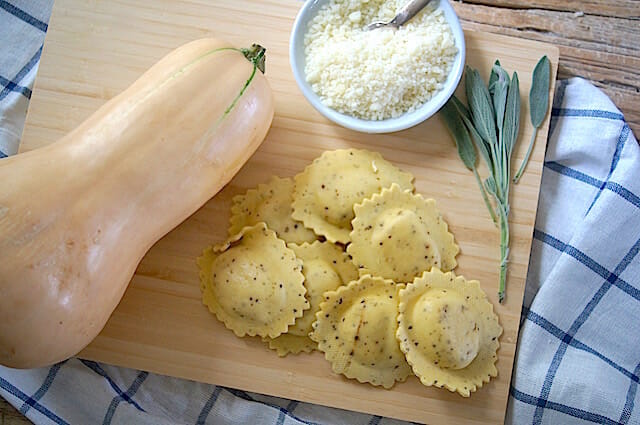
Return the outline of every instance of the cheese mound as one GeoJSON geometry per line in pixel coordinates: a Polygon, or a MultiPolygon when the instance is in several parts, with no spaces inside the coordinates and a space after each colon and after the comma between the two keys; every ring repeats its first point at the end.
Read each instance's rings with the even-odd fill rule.
{"type": "Polygon", "coordinates": [[[309,29],[305,36],[306,79],[325,105],[342,113],[369,120],[380,120],[396,117],[406,112],[414,110],[427,101],[443,87],[458,51],[451,29],[442,11],[427,7],[398,29],[386,28],[368,31],[363,28],[373,21],[387,21],[394,17],[397,10],[405,4],[407,0],[333,0],[320,8],[309,24],[309,29]]]}
{"type": "Polygon", "coordinates": [[[503,332],[491,304],[477,281],[473,280],[467,281],[463,276],[457,276],[452,272],[445,273],[434,267],[430,272],[426,272],[399,292],[400,296],[397,337],[402,351],[415,374],[425,386],[443,387],[466,397],[498,374],[495,365],[497,360],[498,338],[503,332]]]}

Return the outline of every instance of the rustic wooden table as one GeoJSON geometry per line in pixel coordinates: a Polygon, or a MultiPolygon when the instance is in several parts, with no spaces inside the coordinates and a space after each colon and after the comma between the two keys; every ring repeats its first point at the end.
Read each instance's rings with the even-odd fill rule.
{"type": "MultiPolygon", "coordinates": [[[[623,112],[634,134],[640,135],[640,0],[474,0],[454,1],[454,8],[462,20],[465,28],[526,38],[555,44],[560,48],[559,79],[576,76],[584,77],[603,89],[623,112]]],[[[17,410],[0,398],[0,425],[16,425],[30,423],[17,410]]]]}
{"type": "Polygon", "coordinates": [[[635,135],[640,135],[640,0],[472,0],[454,1],[454,7],[466,28],[497,33],[552,43],[560,48],[558,78],[563,79],[575,76],[584,77],[603,89],[623,113],[635,135]]]}
{"type": "Polygon", "coordinates": [[[8,403],[4,399],[0,397],[0,425],[19,425],[30,424],[31,422],[23,416],[20,412],[15,409],[8,403]]]}

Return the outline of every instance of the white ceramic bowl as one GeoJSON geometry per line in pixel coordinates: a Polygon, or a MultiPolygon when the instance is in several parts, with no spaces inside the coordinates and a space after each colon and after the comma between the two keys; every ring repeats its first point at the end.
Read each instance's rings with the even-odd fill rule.
{"type": "Polygon", "coordinates": [[[454,92],[459,82],[463,72],[465,61],[465,43],[463,30],[456,14],[448,0],[437,0],[437,9],[441,9],[452,30],[458,52],[443,88],[424,104],[413,111],[394,118],[383,120],[365,120],[341,113],[324,105],[306,80],[304,71],[305,67],[304,38],[310,21],[318,11],[329,0],[307,0],[301,8],[295,20],[290,37],[289,54],[290,64],[296,81],[303,94],[313,107],[328,119],[344,127],[354,130],[367,133],[386,133],[403,130],[414,126],[424,121],[433,115],[444,105],[454,92]]]}

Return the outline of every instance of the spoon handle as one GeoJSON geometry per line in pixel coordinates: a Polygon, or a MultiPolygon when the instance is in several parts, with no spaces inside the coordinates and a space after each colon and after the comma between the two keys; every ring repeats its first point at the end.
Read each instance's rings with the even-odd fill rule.
{"type": "Polygon", "coordinates": [[[428,4],[432,0],[411,0],[402,7],[398,12],[391,22],[393,24],[396,26],[400,26],[409,20],[414,16],[428,4]]]}

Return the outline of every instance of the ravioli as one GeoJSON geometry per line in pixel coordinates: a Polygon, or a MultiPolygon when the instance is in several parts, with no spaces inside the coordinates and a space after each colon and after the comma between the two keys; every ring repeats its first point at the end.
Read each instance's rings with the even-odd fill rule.
{"type": "Polygon", "coordinates": [[[348,243],[351,230],[351,221],[354,217],[353,206],[395,182],[403,189],[413,189],[413,176],[399,169],[384,159],[379,153],[364,150],[346,149],[325,152],[317,158],[300,174],[295,177],[293,200],[293,218],[300,221],[320,235],[332,242],[348,243]]]}
{"type": "Polygon", "coordinates": [[[302,263],[288,247],[262,222],[245,228],[221,246],[207,248],[197,262],[200,268],[201,287],[203,294],[203,302],[213,314],[238,336],[268,336],[274,338],[283,333],[310,307],[305,297],[306,290],[303,284],[302,263]]]}
{"type": "Polygon", "coordinates": [[[290,354],[309,353],[316,349],[317,344],[307,336],[300,336],[287,333],[284,333],[275,338],[264,337],[263,340],[267,344],[270,349],[275,350],[279,357],[284,357],[290,354]]]}
{"type": "Polygon", "coordinates": [[[331,363],[333,371],[352,379],[389,389],[398,381],[404,381],[411,373],[411,368],[407,363],[396,338],[398,303],[398,291],[404,285],[396,285],[393,281],[371,276],[363,276],[358,281],[354,281],[334,291],[326,293],[310,337],[318,343],[318,348],[325,353],[325,358],[331,363]]]}
{"type": "Polygon", "coordinates": [[[309,352],[317,346],[307,335],[312,331],[312,325],[315,320],[315,314],[319,309],[325,292],[335,290],[340,286],[358,278],[358,272],[348,255],[343,252],[339,247],[329,242],[316,241],[311,244],[306,243],[301,245],[292,244],[288,245],[303,262],[303,267],[302,271],[305,278],[304,284],[307,290],[307,297],[311,307],[306,310],[301,318],[297,319],[294,325],[290,326],[287,333],[268,341],[270,348],[276,350],[281,357],[289,353],[309,352]]]}
{"type": "Polygon", "coordinates": [[[445,273],[434,267],[430,272],[426,272],[400,291],[397,338],[409,364],[424,385],[442,387],[466,397],[498,374],[495,365],[499,344],[498,338],[503,332],[492,306],[476,280],[467,281],[463,276],[457,276],[452,272],[445,273]]]}
{"type": "Polygon", "coordinates": [[[277,236],[288,243],[296,243],[311,242],[318,239],[313,231],[291,217],[292,209],[291,205],[294,184],[293,179],[274,176],[265,184],[261,184],[255,189],[248,190],[245,194],[234,196],[231,211],[232,215],[230,221],[229,234],[234,235],[241,231],[245,226],[253,225],[259,222],[265,222],[268,227],[276,232],[277,236]]]}
{"type": "Polygon", "coordinates": [[[203,302],[216,317],[238,336],[257,336],[281,357],[304,352],[321,351],[335,373],[357,381],[388,389],[414,373],[425,386],[444,388],[466,397],[497,375],[496,361],[502,327],[479,283],[453,274],[459,249],[434,200],[414,193],[413,176],[389,163],[379,153],[354,149],[325,151],[293,179],[274,176],[268,182],[235,197],[232,206],[228,240],[221,245],[207,248],[198,259],[203,302]]]}
{"type": "Polygon", "coordinates": [[[459,251],[453,236],[448,230],[448,226],[439,212],[433,199],[424,199],[421,195],[413,194],[394,183],[390,187],[354,206],[355,217],[352,222],[353,230],[350,235],[351,242],[346,251],[353,257],[353,261],[359,266],[361,275],[369,274],[405,283],[411,281],[433,267],[437,267],[445,271],[451,270],[456,267],[457,263],[455,258],[459,251]]]}

